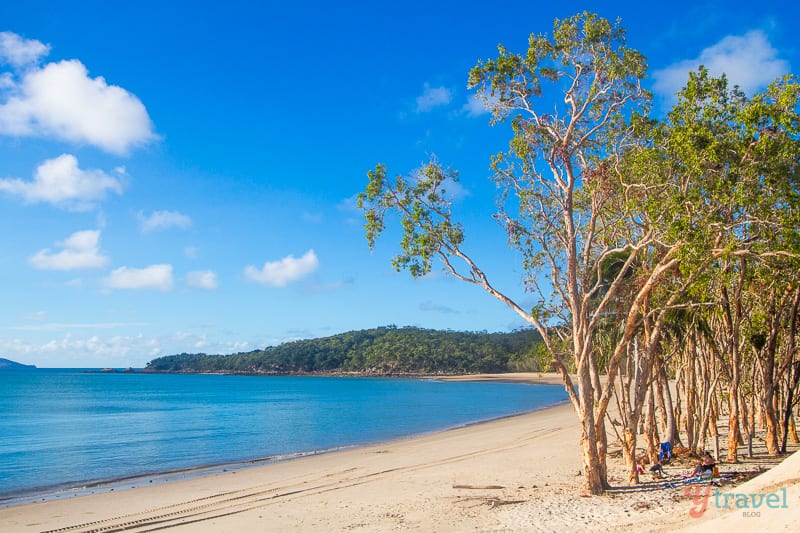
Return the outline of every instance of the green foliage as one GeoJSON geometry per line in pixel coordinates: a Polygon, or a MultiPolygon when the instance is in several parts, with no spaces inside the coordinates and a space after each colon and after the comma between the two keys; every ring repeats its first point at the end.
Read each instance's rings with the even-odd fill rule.
{"type": "Polygon", "coordinates": [[[435,257],[450,254],[460,246],[463,240],[462,226],[451,221],[450,203],[446,189],[449,183],[457,183],[457,173],[443,167],[434,159],[406,179],[399,175],[393,183],[387,179],[385,165],[377,165],[374,171],[368,171],[369,181],[365,191],[358,195],[358,207],[364,210],[367,242],[371,248],[385,227],[384,218],[388,212],[399,213],[403,236],[400,247],[403,252],[394,257],[392,263],[396,270],[408,270],[414,278],[430,273],[432,261],[435,257]]]}
{"type": "Polygon", "coordinates": [[[256,374],[342,373],[350,372],[374,375],[409,374],[448,374],[526,370],[535,371],[542,370],[535,355],[541,342],[538,333],[529,329],[506,333],[464,332],[443,331],[413,328],[382,327],[368,330],[352,331],[330,337],[292,342],[251,352],[226,355],[182,354],[160,357],[149,362],[145,370],[149,372],[192,373],[214,372],[256,374]]]}

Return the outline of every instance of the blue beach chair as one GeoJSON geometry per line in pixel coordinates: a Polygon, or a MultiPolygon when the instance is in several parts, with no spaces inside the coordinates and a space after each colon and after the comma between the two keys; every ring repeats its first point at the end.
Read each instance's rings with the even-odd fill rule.
{"type": "Polygon", "coordinates": [[[670,460],[672,456],[671,442],[664,442],[660,444],[659,461],[663,463],[670,460]]]}

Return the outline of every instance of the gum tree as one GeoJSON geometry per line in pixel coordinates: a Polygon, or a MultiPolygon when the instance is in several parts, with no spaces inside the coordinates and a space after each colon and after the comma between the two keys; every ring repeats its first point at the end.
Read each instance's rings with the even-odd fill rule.
{"type": "MultiPolygon", "coordinates": [[[[451,275],[463,281],[480,286],[538,329],[580,420],[585,491],[597,495],[608,487],[605,464],[605,414],[611,389],[601,387],[597,350],[592,349],[592,338],[605,313],[617,297],[631,268],[656,237],[647,227],[631,236],[625,211],[610,208],[615,188],[606,185],[615,177],[608,163],[630,140],[626,119],[649,101],[640,84],[646,69],[644,56],[626,46],[623,27],[587,12],[564,20],[556,20],[552,37],[532,34],[526,54],[516,54],[499,45],[497,58],[481,62],[470,72],[469,84],[493,111],[493,124],[509,123],[513,134],[508,152],[497,155],[491,164],[501,191],[499,220],[505,228],[511,245],[522,252],[525,290],[538,294],[539,302],[530,310],[496,288],[464,249],[463,227],[454,220],[444,188],[456,175],[433,160],[411,178],[389,179],[382,164],[368,174],[370,182],[358,201],[365,214],[368,241],[371,247],[384,228],[387,213],[399,214],[403,231],[401,251],[392,261],[397,270],[407,269],[415,278],[430,272],[434,259],[440,260],[451,275]],[[602,271],[607,257],[625,256],[611,277],[602,271]],[[575,365],[576,383],[572,381],[566,360],[575,365]]],[[[675,258],[657,261],[639,288],[611,363],[618,364],[625,346],[635,335],[647,296],[675,258]]]]}

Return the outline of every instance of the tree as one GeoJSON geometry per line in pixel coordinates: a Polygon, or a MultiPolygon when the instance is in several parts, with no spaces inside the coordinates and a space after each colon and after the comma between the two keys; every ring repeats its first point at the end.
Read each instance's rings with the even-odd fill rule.
{"type": "MultiPolygon", "coordinates": [[[[530,311],[494,287],[485,273],[463,249],[463,227],[454,221],[444,188],[457,175],[433,160],[409,179],[399,177],[390,182],[383,164],[368,173],[369,182],[358,203],[365,212],[367,239],[371,247],[384,229],[387,213],[399,214],[403,231],[401,250],[392,264],[416,277],[429,273],[436,257],[455,278],[480,286],[538,329],[581,422],[581,438],[586,492],[599,495],[606,487],[604,414],[608,398],[597,413],[594,406],[603,397],[596,352],[590,343],[605,309],[611,305],[639,251],[653,235],[638,235],[638,243],[620,242],[618,228],[624,217],[609,215],[610,189],[603,186],[612,172],[605,162],[623,148],[628,137],[626,118],[646,106],[648,99],[640,84],[646,69],[644,56],[626,46],[622,26],[586,12],[555,23],[552,37],[531,35],[526,55],[516,54],[499,45],[497,58],[481,62],[470,72],[469,84],[493,111],[493,125],[509,121],[513,132],[509,152],[495,156],[492,166],[502,192],[499,219],[506,229],[510,244],[522,252],[526,290],[538,292],[541,302],[530,311]],[[606,258],[622,252],[628,253],[613,279],[607,279],[600,270],[606,258]],[[564,359],[574,362],[577,378],[576,390],[564,359]],[[540,98],[550,112],[540,112],[535,104],[540,98]]],[[[631,321],[621,337],[629,343],[637,326],[631,321]]],[[[661,273],[655,272],[644,295],[661,273]]]]}

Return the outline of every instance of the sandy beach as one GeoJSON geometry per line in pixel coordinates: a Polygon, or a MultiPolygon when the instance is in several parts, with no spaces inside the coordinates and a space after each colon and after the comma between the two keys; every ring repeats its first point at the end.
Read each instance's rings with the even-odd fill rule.
{"type": "MultiPolygon", "coordinates": [[[[782,461],[761,456],[738,465],[721,465],[722,472],[749,472],[774,468],[748,481],[717,487],[681,483],[678,475],[686,469],[678,465],[667,465],[668,480],[647,480],[637,487],[624,487],[621,458],[610,459],[609,477],[615,488],[604,496],[582,498],[577,420],[571,405],[565,404],[540,411],[409,439],[155,485],[35,503],[0,509],[0,532],[83,531],[147,531],[162,530],[213,532],[271,531],[419,531],[423,532],[510,531],[603,531],[612,527],[620,531],[712,531],[722,526],[731,531],[760,529],[764,531],[792,530],[800,516],[800,453],[782,461]]],[[[513,379],[553,382],[558,377],[522,374],[513,379]]],[[[482,379],[510,379],[507,374],[482,379]]]]}

